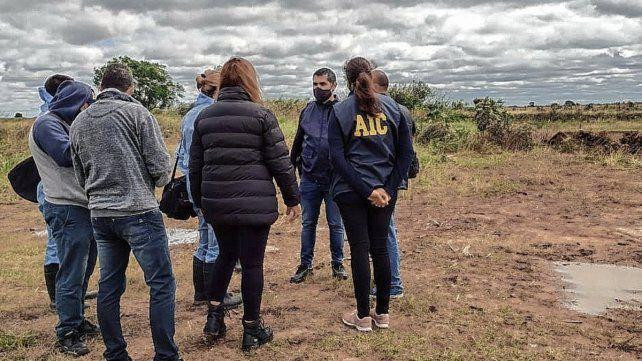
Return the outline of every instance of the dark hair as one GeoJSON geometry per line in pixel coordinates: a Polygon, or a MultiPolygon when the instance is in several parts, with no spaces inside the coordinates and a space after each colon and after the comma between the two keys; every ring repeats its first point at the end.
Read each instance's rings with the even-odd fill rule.
{"type": "Polygon", "coordinates": [[[344,71],[347,79],[348,85],[354,92],[357,99],[358,109],[369,115],[374,115],[382,111],[380,102],[373,87],[373,82],[371,72],[375,67],[370,61],[362,57],[356,57],[347,61],[344,66],[344,71]]]}
{"type": "Polygon", "coordinates": [[[114,63],[115,64],[110,64],[105,68],[100,84],[101,89],[114,88],[124,92],[131,87],[134,83],[134,79],[130,68],[126,64],[114,63]]]}
{"type": "Polygon", "coordinates": [[[373,79],[374,82],[381,87],[385,89],[387,89],[389,85],[389,80],[387,75],[383,70],[379,69],[376,69],[372,71],[373,79]]]}
{"type": "Polygon", "coordinates": [[[74,80],[73,78],[67,75],[59,74],[55,74],[47,78],[44,84],[45,89],[51,96],[55,95],[61,83],[62,83],[67,80],[74,80]]]}
{"type": "Polygon", "coordinates": [[[261,91],[257,74],[251,62],[243,58],[236,57],[232,57],[222,67],[220,75],[220,88],[239,86],[243,88],[248,94],[252,102],[262,104],[261,91]]]}
{"type": "Polygon", "coordinates": [[[328,68],[320,68],[314,72],[313,77],[316,76],[321,76],[326,75],[328,80],[333,84],[336,84],[337,81],[335,72],[332,70],[328,68]]]}

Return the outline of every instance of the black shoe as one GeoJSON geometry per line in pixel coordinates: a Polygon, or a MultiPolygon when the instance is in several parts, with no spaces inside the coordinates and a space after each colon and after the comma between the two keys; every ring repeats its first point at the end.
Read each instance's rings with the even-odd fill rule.
{"type": "Polygon", "coordinates": [[[312,268],[308,267],[304,265],[300,265],[297,269],[294,275],[291,277],[290,282],[293,283],[300,283],[304,281],[307,277],[307,276],[312,274],[313,272],[312,268]]]}
{"type": "Polygon", "coordinates": [[[204,333],[204,340],[207,345],[211,344],[215,341],[225,336],[226,330],[226,326],[224,322],[225,308],[221,305],[216,306],[210,306],[208,312],[206,324],[203,331],[204,333]]]}
{"type": "Polygon", "coordinates": [[[55,296],[55,281],[57,273],[59,269],[59,264],[55,263],[54,264],[44,265],[44,274],[45,282],[49,298],[50,298],[50,309],[56,311],[55,296]]]}
{"type": "MultiPolygon", "coordinates": [[[[206,301],[205,294],[205,266],[204,262],[200,260],[196,257],[193,257],[193,275],[194,297],[194,305],[199,305],[206,301]]],[[[213,267],[213,265],[209,267],[213,267]]]]}
{"type": "Polygon", "coordinates": [[[345,280],[349,277],[347,272],[342,263],[338,263],[334,264],[333,262],[332,267],[332,273],[333,277],[341,280],[345,280]]]}
{"type": "Polygon", "coordinates": [[[242,343],[242,350],[246,352],[259,347],[264,344],[273,340],[273,333],[270,327],[265,326],[260,318],[258,321],[249,322],[242,320],[244,329],[242,343]]]}
{"type": "Polygon", "coordinates": [[[63,353],[76,357],[82,356],[88,354],[90,351],[87,346],[82,339],[77,331],[69,331],[63,338],[58,340],[57,345],[58,350],[63,353]]]}
{"type": "Polygon", "coordinates": [[[77,330],[79,335],[82,337],[95,337],[100,335],[100,328],[85,318],[80,325],[77,330]]]}
{"type": "Polygon", "coordinates": [[[241,294],[239,294],[227,293],[224,298],[223,302],[221,303],[223,307],[227,310],[238,308],[243,302],[241,294]]]}

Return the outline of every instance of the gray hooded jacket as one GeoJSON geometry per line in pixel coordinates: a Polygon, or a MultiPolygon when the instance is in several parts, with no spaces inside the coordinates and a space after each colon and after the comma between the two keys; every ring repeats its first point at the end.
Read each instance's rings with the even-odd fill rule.
{"type": "Polygon", "coordinates": [[[157,209],[158,203],[154,194],[154,188],[164,186],[169,182],[171,169],[170,158],[158,123],[148,110],[130,96],[116,89],[106,89],[98,95],[97,101],[76,118],[71,128],[70,133],[73,161],[76,177],[88,196],[92,217],[108,217],[133,215],[157,209]]]}

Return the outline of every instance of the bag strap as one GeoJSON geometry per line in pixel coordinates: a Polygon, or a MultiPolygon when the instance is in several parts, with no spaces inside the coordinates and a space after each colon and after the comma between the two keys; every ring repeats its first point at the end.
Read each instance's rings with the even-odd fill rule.
{"type": "Polygon", "coordinates": [[[178,160],[179,159],[178,155],[183,147],[183,138],[181,137],[179,145],[179,148],[175,158],[176,158],[171,178],[172,182],[175,178],[176,170],[177,170],[178,160]]]}

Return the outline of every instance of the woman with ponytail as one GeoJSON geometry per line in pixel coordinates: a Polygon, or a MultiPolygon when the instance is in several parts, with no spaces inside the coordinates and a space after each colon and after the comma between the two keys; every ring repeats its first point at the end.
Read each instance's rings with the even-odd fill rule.
{"type": "Polygon", "coordinates": [[[330,120],[328,133],[331,161],[334,171],[331,191],[340,210],[351,251],[351,266],[357,309],[346,313],[342,317],[343,323],[360,331],[371,331],[373,322],[379,328],[389,328],[389,304],[391,279],[389,258],[387,252],[387,241],[389,224],[395,205],[399,183],[407,177],[413,152],[409,128],[397,103],[386,95],[376,94],[371,73],[375,66],[365,58],[357,57],[346,62],[344,69],[350,93],[345,100],[335,105],[330,120]],[[376,289],[376,307],[371,310],[369,298],[370,284],[370,270],[369,255],[372,259],[376,289]]]}
{"type": "Polygon", "coordinates": [[[232,58],[222,67],[220,77],[220,90],[217,103],[201,111],[196,119],[190,152],[189,167],[190,187],[195,206],[201,209],[206,222],[212,225],[220,249],[214,265],[211,279],[206,279],[205,297],[209,302],[207,321],[204,330],[205,341],[209,343],[226,335],[226,326],[224,320],[225,308],[223,303],[236,261],[240,259],[242,270],[241,290],[244,310],[242,348],[247,351],[272,340],[273,334],[269,327],[263,325],[260,316],[260,307],[263,288],[263,264],[266,246],[271,225],[277,220],[278,212],[276,192],[273,180],[278,184],[287,209],[286,213],[292,221],[300,215],[298,186],[283,134],[273,113],[262,105],[261,94],[255,69],[249,61],[241,58],[232,58]]]}

